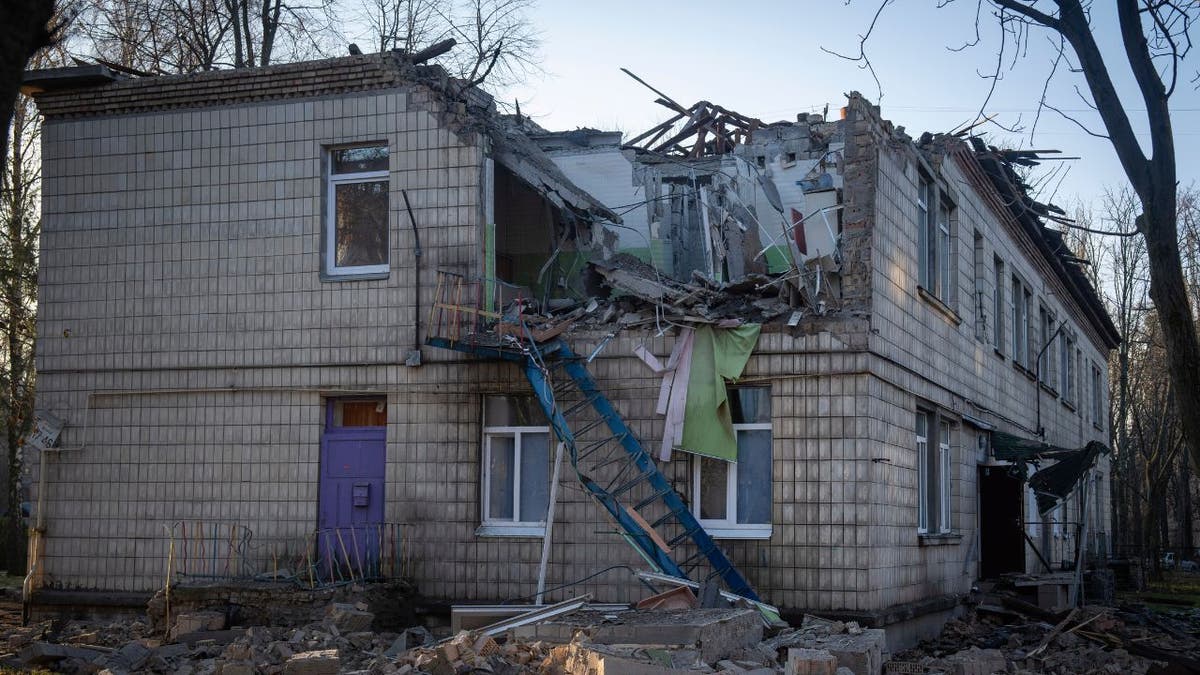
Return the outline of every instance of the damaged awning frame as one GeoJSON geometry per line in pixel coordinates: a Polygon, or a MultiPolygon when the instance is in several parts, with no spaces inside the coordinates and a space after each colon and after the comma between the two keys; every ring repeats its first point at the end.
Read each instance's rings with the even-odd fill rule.
{"type": "Polygon", "coordinates": [[[1066,500],[1087,473],[1096,463],[1100,456],[1111,452],[1108,446],[1098,441],[1092,441],[1077,449],[1066,448],[998,431],[993,433],[992,443],[994,459],[1013,462],[1019,472],[1027,476],[1027,482],[1037,498],[1039,514],[1044,516],[1066,500]],[[1051,465],[1039,469],[1040,464],[1047,461],[1055,461],[1051,465]],[[1027,468],[1032,465],[1036,470],[1030,475],[1027,468]]]}

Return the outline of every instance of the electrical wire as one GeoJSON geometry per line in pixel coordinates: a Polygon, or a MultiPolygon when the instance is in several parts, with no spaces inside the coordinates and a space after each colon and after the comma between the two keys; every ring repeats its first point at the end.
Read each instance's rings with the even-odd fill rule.
{"type": "MultiPolygon", "coordinates": [[[[608,572],[619,569],[627,570],[636,576],[639,570],[629,565],[622,564],[609,567],[575,580],[544,589],[543,593],[547,593],[583,583],[608,572]]],[[[508,604],[516,601],[527,600],[536,597],[537,593],[527,595],[514,597],[502,601],[501,604],[508,604]]],[[[654,593],[659,592],[654,587],[645,580],[638,577],[639,581],[654,593]]]]}

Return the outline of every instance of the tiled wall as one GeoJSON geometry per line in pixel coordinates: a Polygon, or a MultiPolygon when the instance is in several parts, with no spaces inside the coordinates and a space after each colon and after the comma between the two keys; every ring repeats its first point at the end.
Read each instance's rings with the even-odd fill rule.
{"type": "MultiPolygon", "coordinates": [[[[384,394],[388,400],[386,519],[411,524],[413,571],[423,594],[454,600],[500,600],[533,594],[542,539],[475,536],[480,518],[480,405],[483,394],[527,392],[520,369],[426,348],[419,369],[401,365],[414,337],[413,239],[398,190],[408,188],[424,246],[421,308],[430,306],[435,268],[477,271],[481,152],[472,139],[455,138],[403,90],[343,98],[50,123],[45,129],[46,181],[42,276],[39,405],[68,420],[61,453],[48,461],[47,581],[69,587],[148,590],[161,586],[168,549],[162,526],[190,518],[244,523],[262,546],[291,547],[315,527],[323,398],[354,393],[384,394]],[[390,276],[382,281],[320,281],[321,149],[329,144],[382,140],[391,148],[390,276]]],[[[774,530],[770,541],[724,541],[725,548],[767,600],[789,608],[870,610],[963,589],[972,569],[976,458],[965,433],[958,434],[955,527],[965,535],[957,546],[920,547],[916,535],[916,482],[913,422],[917,396],[957,412],[969,412],[968,399],[1014,420],[1032,419],[1028,379],[974,338],[973,305],[964,302],[957,327],[916,296],[912,199],[916,169],[900,154],[875,147],[879,169],[847,178],[848,229],[858,227],[852,273],[875,289],[874,315],[829,318],[839,336],[820,331],[821,321],[806,317],[806,337],[768,330],[747,367],[746,380],[772,387],[774,530]],[[863,218],[874,219],[874,231],[864,235],[863,218]]],[[[566,469],[547,583],[553,587],[617,565],[643,566],[566,469]]],[[[673,337],[623,332],[591,364],[596,378],[643,443],[657,449],[662,422],[653,412],[659,378],[630,354],[642,342],[662,358],[671,351],[673,337]]],[[[632,600],[644,594],[627,570],[615,569],[551,594],[553,599],[592,589],[601,600],[632,600]]],[[[1042,400],[1050,440],[1071,446],[1103,435],[1054,400],[1042,400]]],[[[960,199],[960,233],[977,224],[989,233],[986,260],[998,246],[1008,263],[1017,259],[1017,243],[994,227],[995,217],[968,197],[960,199]]],[[[957,238],[959,296],[971,293],[970,238],[957,238]]],[[[664,469],[682,493],[690,493],[689,458],[679,453],[664,469]]],[[[589,354],[601,336],[580,335],[575,349],[589,354]]]]}
{"type": "MultiPolygon", "coordinates": [[[[964,422],[952,430],[955,468],[953,528],[963,536],[955,545],[921,546],[917,534],[917,493],[915,423],[916,406],[932,404],[953,415],[966,414],[1021,436],[1035,437],[1037,396],[1041,395],[1041,421],[1049,443],[1077,449],[1093,439],[1107,443],[1107,433],[1091,420],[1089,363],[1097,363],[1105,376],[1106,351],[1085,327],[1068,293],[1033,251],[1032,244],[1012,229],[975,193],[957,160],[948,158],[939,168],[957,208],[952,219],[952,312],[948,313],[918,292],[916,199],[918,166],[911,148],[877,146],[879,169],[876,176],[871,350],[881,356],[874,364],[883,381],[884,394],[872,414],[872,439],[888,459],[876,502],[888,506],[873,536],[884,552],[872,569],[873,586],[881,589],[885,606],[918,600],[935,592],[964,592],[978,572],[979,546],[977,539],[977,464],[985,460],[976,447],[976,429],[964,422]],[[1004,260],[1006,285],[1015,271],[1033,287],[1032,328],[1040,336],[1037,312],[1041,302],[1078,332],[1084,378],[1077,406],[1065,405],[1055,393],[1034,383],[1032,375],[1014,367],[1011,358],[1011,287],[1006,286],[1004,316],[1006,343],[1001,356],[992,344],[994,276],[993,260],[998,254],[1004,260]],[[981,294],[977,304],[973,246],[973,232],[983,235],[981,294]],[[985,312],[987,330],[975,337],[979,307],[985,312]]],[[[1062,535],[1054,538],[1052,560],[1059,561],[1073,552],[1072,526],[1065,526],[1062,535]]],[[[1027,570],[1037,571],[1035,554],[1027,550],[1027,570]]],[[[1099,527],[1108,529],[1107,504],[1101,504],[1106,515],[1099,527]]],[[[1107,478],[1107,458],[1098,467],[1107,478]]]]}

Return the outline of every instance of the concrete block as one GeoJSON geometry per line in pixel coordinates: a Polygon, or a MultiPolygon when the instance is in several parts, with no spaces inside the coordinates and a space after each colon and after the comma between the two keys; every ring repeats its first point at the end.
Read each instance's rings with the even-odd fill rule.
{"type": "Polygon", "coordinates": [[[555,672],[578,673],[586,673],[590,675],[674,675],[690,671],[685,669],[651,663],[620,655],[605,652],[593,647],[585,647],[579,643],[552,648],[548,661],[562,670],[555,672]]]}
{"type": "Polygon", "coordinates": [[[882,675],[882,655],[886,647],[885,631],[881,629],[867,629],[858,635],[842,634],[829,636],[820,640],[819,647],[827,650],[836,657],[838,666],[848,668],[856,675],[882,675]]]}
{"type": "Polygon", "coordinates": [[[341,634],[368,631],[374,619],[374,615],[370,612],[360,609],[354,605],[345,603],[331,603],[326,610],[326,623],[336,628],[341,634]]]}
{"type": "Polygon", "coordinates": [[[834,675],[838,665],[838,659],[826,649],[790,648],[785,668],[785,675],[834,675]]]}
{"type": "Polygon", "coordinates": [[[285,662],[283,673],[287,675],[337,675],[340,669],[340,658],[336,649],[304,652],[293,656],[285,662]]]}
{"type": "Polygon", "coordinates": [[[181,614],[177,617],[171,634],[176,637],[202,631],[217,631],[225,628],[225,614],[214,611],[200,611],[181,614]]]}
{"type": "Polygon", "coordinates": [[[517,628],[513,633],[520,639],[545,641],[564,644],[572,641],[577,631],[584,631],[592,644],[611,645],[665,645],[690,647],[699,650],[705,663],[715,663],[741,649],[754,645],[761,641],[763,628],[760,616],[756,610],[740,609],[701,609],[681,611],[639,611],[622,613],[617,623],[607,619],[598,612],[580,611],[558,620],[517,628]]]}
{"type": "Polygon", "coordinates": [[[950,675],[992,675],[996,673],[1003,673],[1007,671],[1007,663],[1003,653],[995,649],[981,649],[977,647],[972,647],[945,658],[944,660],[950,667],[950,675]]]}

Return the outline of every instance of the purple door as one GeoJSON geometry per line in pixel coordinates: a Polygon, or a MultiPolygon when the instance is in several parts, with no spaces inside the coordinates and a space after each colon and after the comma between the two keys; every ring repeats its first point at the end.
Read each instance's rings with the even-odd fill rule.
{"type": "Polygon", "coordinates": [[[330,581],[379,577],[380,543],[382,536],[386,441],[386,403],[383,399],[327,400],[325,429],[322,436],[320,464],[318,560],[320,575],[330,581]]]}

